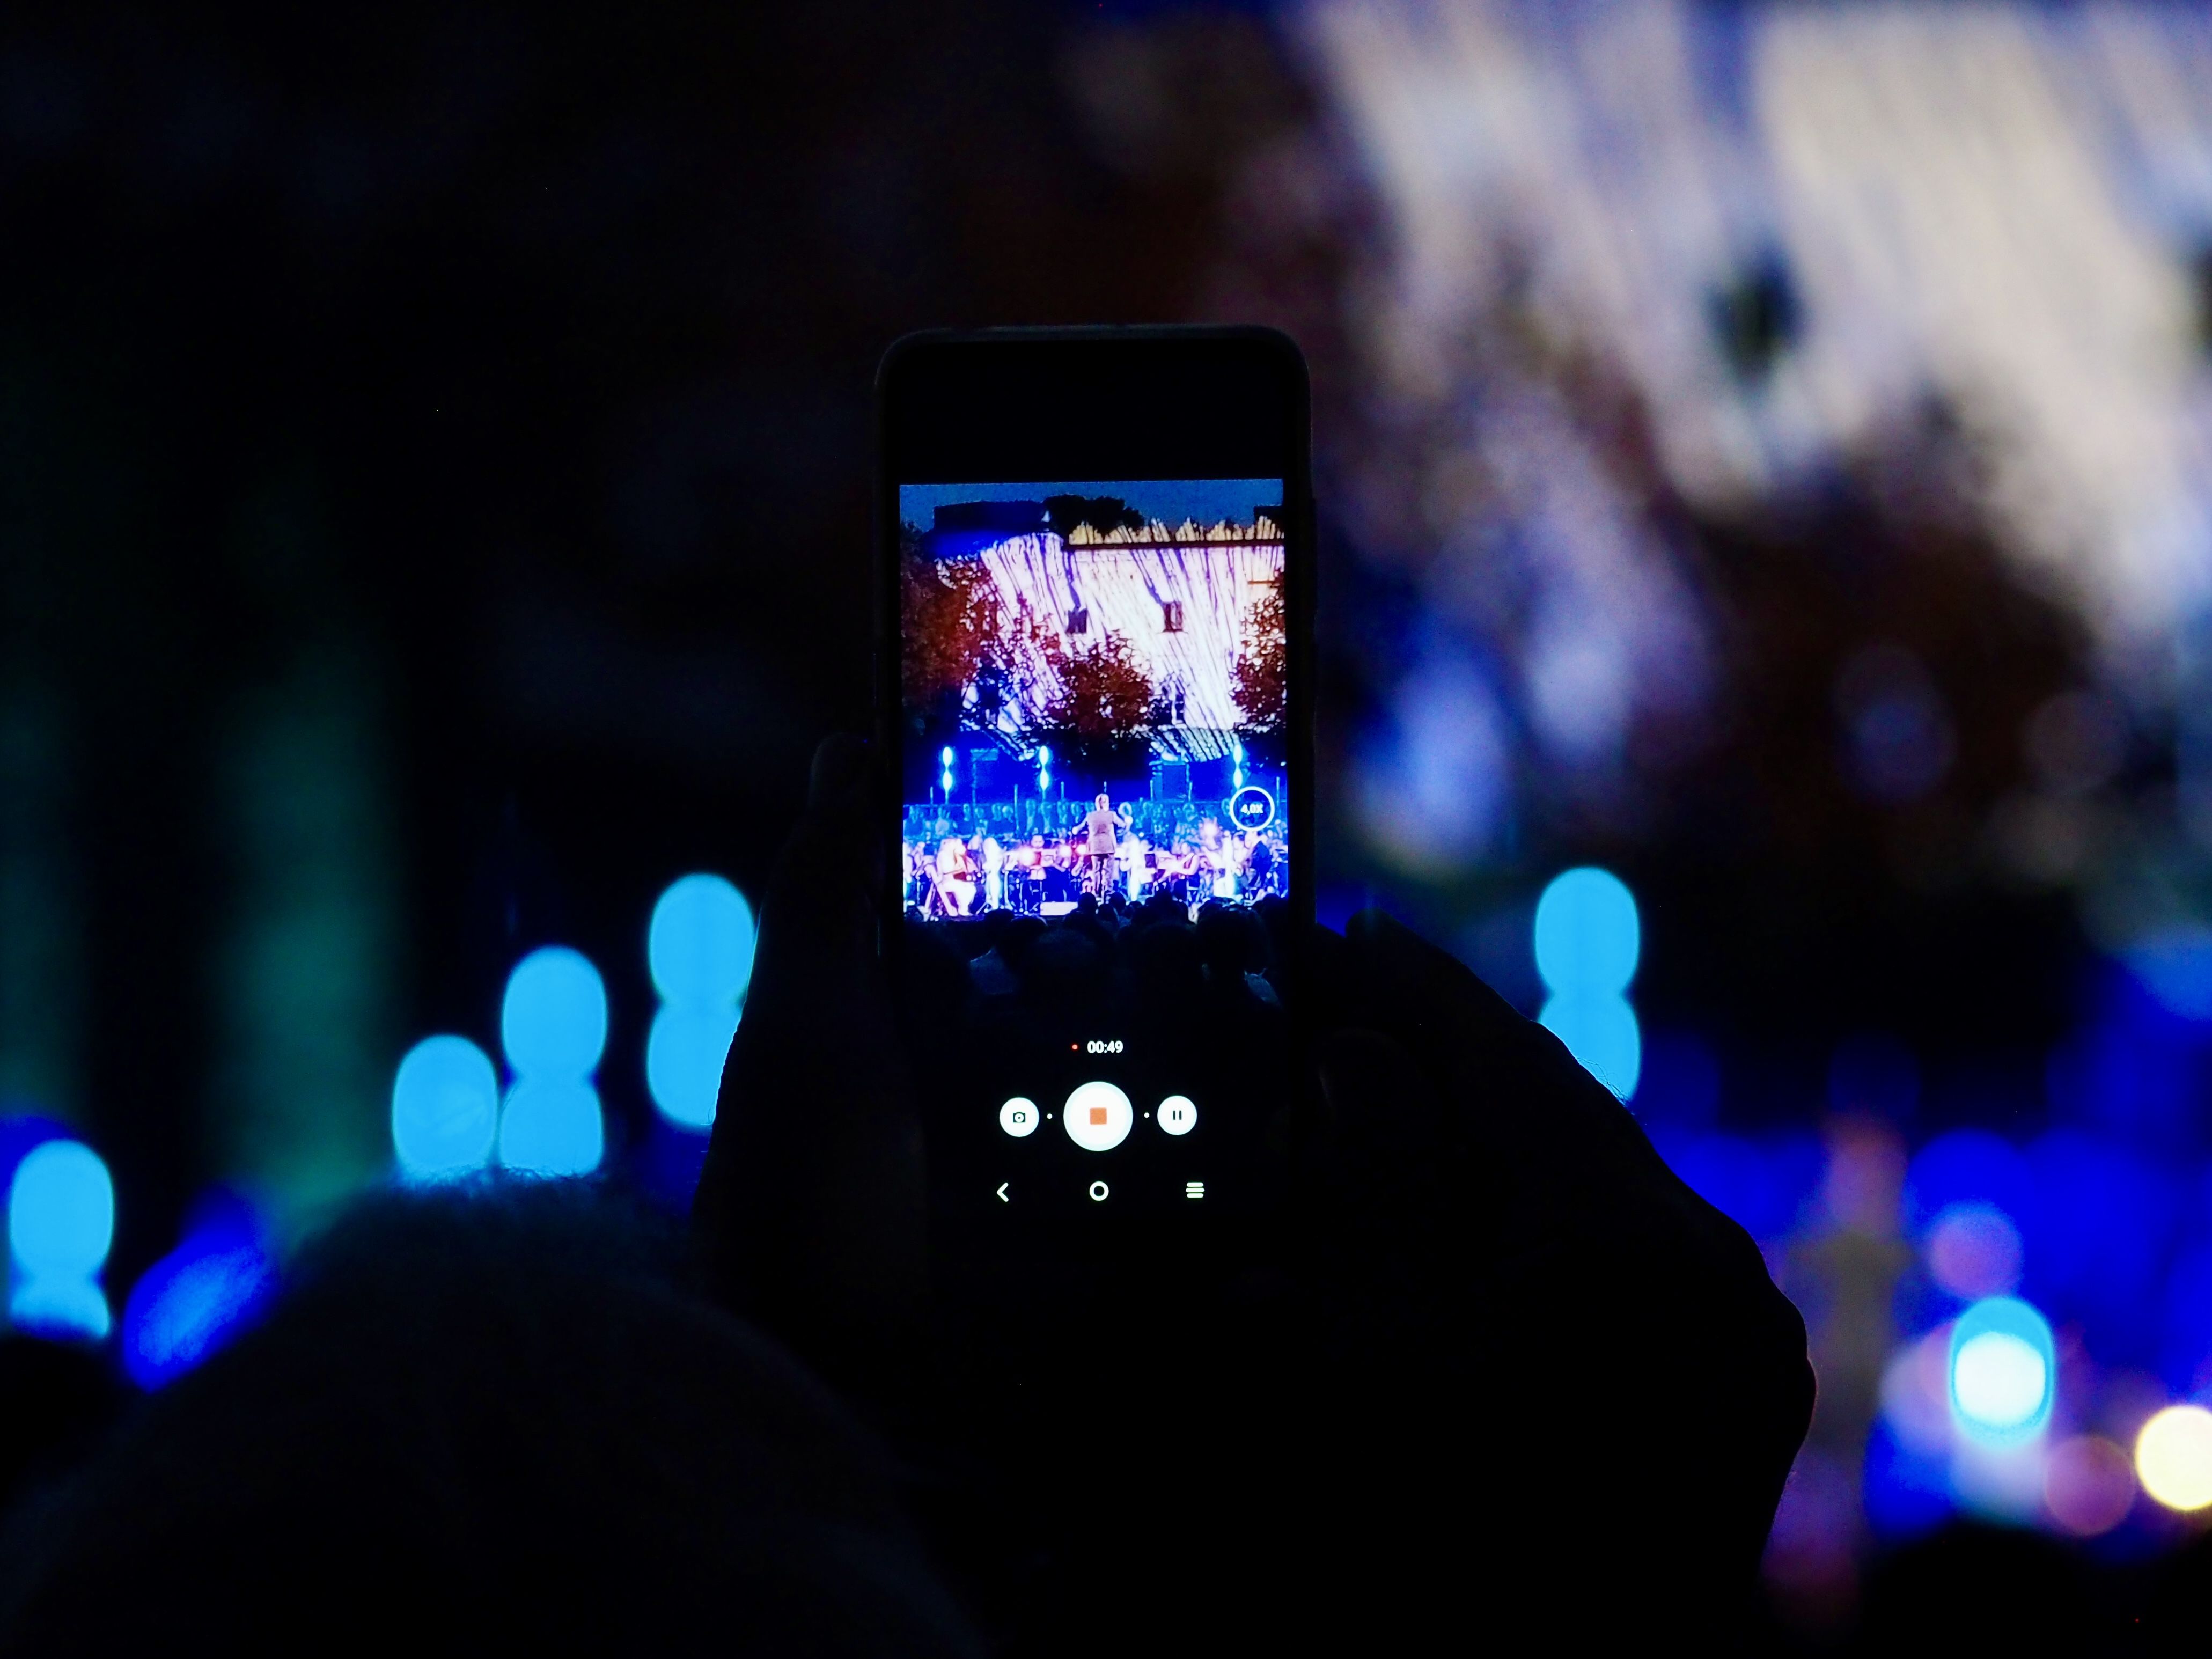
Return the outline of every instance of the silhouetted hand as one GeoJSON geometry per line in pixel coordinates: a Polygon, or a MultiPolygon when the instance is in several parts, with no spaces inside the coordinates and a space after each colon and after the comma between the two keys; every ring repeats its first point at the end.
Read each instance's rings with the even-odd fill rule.
{"type": "MultiPolygon", "coordinates": [[[[1007,1518],[1008,1547],[1052,1554],[1016,1624],[1053,1651],[1184,1638],[1416,1635],[1449,1611],[1482,1628],[1707,1624],[1724,1618],[1751,1587],[1762,1540],[1811,1409],[1802,1326],[1747,1236],[1674,1178],[1625,1109],[1545,1030],[1513,1011],[1457,962],[1373,912],[1312,939],[1304,1010],[1316,1085],[1285,1106],[1285,1209],[1206,1273],[1161,1273],[1100,1301],[1138,1315],[1099,1352],[1076,1321],[1038,1374],[1098,1384],[1101,1414],[1066,1413],[1066,1433],[1019,1442],[1027,1502],[1060,1503],[1048,1526],[1007,1518]],[[1116,1577],[1102,1601],[1094,1562],[1173,1536],[1184,1553],[1175,1572],[1116,1577]]],[[[921,1146],[909,1076],[874,954],[866,793],[858,746],[833,739],[817,757],[808,809],[765,901],[752,997],[729,1060],[698,1218],[726,1295],[836,1381],[882,1399],[919,1348],[927,1286],[921,1146]]]]}
{"type": "Polygon", "coordinates": [[[1785,1476],[1809,1420],[1813,1389],[1802,1320],[1773,1285],[1750,1237],[1676,1179],[1622,1105],[1546,1030],[1507,1005],[1461,963],[1372,910],[1316,945],[1313,1000],[1327,1026],[1318,1045],[1322,1115],[1301,1157],[1313,1249],[1306,1270],[1339,1362],[1330,1381],[1348,1427],[1344,1493],[1376,1518],[1364,1543],[1378,1579],[1482,1582],[1530,1602],[1554,1626],[1721,1622],[1741,1607],[1785,1476]]]}
{"type": "Polygon", "coordinates": [[[927,1301],[924,1168],[919,1121],[875,947],[877,912],[867,881],[878,861],[866,755],[856,740],[833,736],[814,755],[806,811],[787,845],[763,902],[751,990],[725,1068],[714,1133],[695,1208],[695,1230],[718,1293],[842,1386],[879,1401],[918,1350],[927,1301]]]}

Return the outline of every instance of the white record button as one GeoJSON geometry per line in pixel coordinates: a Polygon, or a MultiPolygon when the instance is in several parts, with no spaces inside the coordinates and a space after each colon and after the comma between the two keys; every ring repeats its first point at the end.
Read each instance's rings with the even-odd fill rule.
{"type": "Polygon", "coordinates": [[[1068,1097],[1063,1113],[1063,1125],[1071,1140],[1090,1152],[1104,1152],[1119,1146],[1130,1132],[1135,1114],[1129,1098],[1119,1087],[1104,1081],[1091,1081],[1078,1086],[1068,1097]]]}
{"type": "Polygon", "coordinates": [[[1162,1101],[1157,1111],[1157,1121],[1161,1129],[1170,1135],[1179,1136],[1188,1133],[1194,1127],[1197,1120],[1196,1106],[1188,1097],[1175,1094],[1162,1101]]]}
{"type": "Polygon", "coordinates": [[[1006,1100],[998,1115],[1000,1126],[1006,1133],[1015,1138],[1025,1137],[1036,1132],[1039,1119],[1039,1110],[1032,1101],[1019,1097],[1006,1100]]]}

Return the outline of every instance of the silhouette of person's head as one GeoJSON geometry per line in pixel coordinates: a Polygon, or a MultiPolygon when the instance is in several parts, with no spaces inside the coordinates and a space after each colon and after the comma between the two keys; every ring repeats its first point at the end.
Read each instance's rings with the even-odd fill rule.
{"type": "Polygon", "coordinates": [[[392,1198],[343,1223],[306,1265],[267,1324],[153,1398],[120,1439],[20,1530],[0,1626],[7,1651],[295,1651],[342,1618],[349,1642],[388,1651],[427,1643],[462,1650],[911,1654],[977,1650],[900,1519],[874,1444],[783,1349],[684,1288],[676,1241],[578,1184],[392,1198]]]}

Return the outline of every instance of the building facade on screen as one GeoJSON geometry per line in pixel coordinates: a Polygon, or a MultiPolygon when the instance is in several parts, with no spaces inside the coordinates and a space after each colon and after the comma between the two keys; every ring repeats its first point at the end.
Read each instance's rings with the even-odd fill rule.
{"type": "MultiPolygon", "coordinates": [[[[1282,890],[1287,705],[1285,556],[1279,480],[1085,484],[961,499],[957,486],[902,490],[902,763],[908,838],[915,862],[952,840],[970,845],[983,908],[1003,884],[982,877],[1032,866],[1042,852],[1105,896],[1103,812],[1115,819],[1115,895],[1163,890],[1244,901],[1282,890]]],[[[1052,875],[1054,902],[1072,883],[1052,875]]]]}

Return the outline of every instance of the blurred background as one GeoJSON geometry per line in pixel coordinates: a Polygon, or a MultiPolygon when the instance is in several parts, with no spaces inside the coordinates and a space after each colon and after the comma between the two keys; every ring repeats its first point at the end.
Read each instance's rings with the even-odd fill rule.
{"type": "Polygon", "coordinates": [[[611,1173],[681,1201],[750,970],[751,911],[820,733],[866,722],[871,373],[896,334],[933,324],[1199,319],[1276,323],[1313,361],[1322,555],[1322,913],[1378,901],[1462,956],[1621,1091],[1677,1171],[1750,1231],[1809,1322],[1822,1398],[1767,1554],[1777,1630],[1826,1643],[1961,1516],[2048,1540],[2065,1569],[2122,1582],[2193,1538],[2212,1498],[2212,18],[2179,4],[1613,4],[1351,0],[1249,6],[826,1],[802,7],[394,4],[368,9],[21,4],[0,33],[0,1149],[18,1330],[106,1343],[138,1386],[158,1386],[252,1316],[298,1234],[366,1184],[483,1165],[611,1173]]]}

